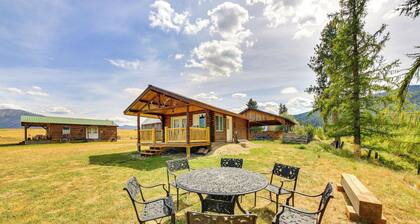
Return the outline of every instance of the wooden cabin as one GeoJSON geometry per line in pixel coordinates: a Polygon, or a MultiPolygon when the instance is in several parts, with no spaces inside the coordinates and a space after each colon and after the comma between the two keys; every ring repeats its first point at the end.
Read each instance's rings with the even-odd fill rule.
{"type": "Polygon", "coordinates": [[[55,117],[33,116],[21,116],[21,124],[24,128],[24,135],[25,143],[35,143],[62,142],[85,141],[117,141],[117,126],[113,121],[75,118],[55,117]],[[46,135],[28,137],[27,130],[32,127],[37,127],[44,128],[46,132],[46,135]]]}
{"type": "Polygon", "coordinates": [[[185,148],[189,158],[191,147],[208,147],[215,142],[234,142],[248,139],[248,119],[242,115],[210,105],[151,85],[149,85],[145,91],[124,111],[124,115],[137,116],[138,138],[138,150],[144,155],[148,155],[159,154],[162,149],[169,148],[185,148]],[[162,130],[152,129],[140,129],[140,117],[160,119],[162,130]],[[141,151],[141,146],[149,146],[148,151],[141,151]]]}

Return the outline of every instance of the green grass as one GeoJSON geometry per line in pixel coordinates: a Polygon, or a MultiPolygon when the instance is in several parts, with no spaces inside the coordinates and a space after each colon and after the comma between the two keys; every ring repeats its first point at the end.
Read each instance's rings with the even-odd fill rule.
{"type": "MultiPolygon", "coordinates": [[[[165,161],[171,157],[157,157],[140,160],[131,159],[129,155],[135,150],[135,142],[127,140],[114,143],[85,143],[15,146],[0,147],[0,223],[135,223],[135,217],[127,195],[122,189],[125,182],[129,177],[134,175],[144,184],[166,183],[165,161]]],[[[320,151],[311,150],[311,147],[299,147],[270,142],[260,142],[260,147],[251,150],[251,153],[237,156],[245,159],[244,167],[249,170],[265,172],[270,171],[274,162],[280,162],[301,167],[298,189],[309,193],[320,193],[328,181],[339,182],[341,172],[354,173],[384,204],[384,213],[390,223],[417,223],[420,218],[420,184],[419,177],[411,172],[399,172],[364,161],[320,151]]],[[[347,223],[344,198],[338,192],[326,212],[324,223],[347,223]]],[[[251,210],[259,215],[259,223],[269,223],[274,213],[274,205],[259,197],[257,209],[251,210]]],[[[186,210],[199,210],[198,198],[193,193],[181,199],[182,210],[177,213],[177,218],[182,224],[186,210]]],[[[208,156],[191,159],[192,168],[215,167],[219,165],[220,156],[208,156]]],[[[317,205],[298,198],[296,205],[313,208],[317,205]]],[[[162,194],[160,190],[152,190],[145,195],[149,198],[154,198],[162,194]]],[[[252,195],[244,198],[244,207],[250,208],[253,203],[252,195]]]]}

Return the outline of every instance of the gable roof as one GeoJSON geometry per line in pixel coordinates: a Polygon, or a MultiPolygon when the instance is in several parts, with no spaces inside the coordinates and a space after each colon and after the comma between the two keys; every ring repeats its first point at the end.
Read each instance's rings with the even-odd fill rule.
{"type": "Polygon", "coordinates": [[[106,126],[118,126],[113,121],[107,120],[86,119],[80,118],[55,117],[51,117],[31,116],[21,116],[21,124],[23,123],[44,124],[58,124],[79,125],[85,125],[106,126]]]}
{"type": "MultiPolygon", "coordinates": [[[[157,118],[157,116],[152,114],[142,113],[142,111],[135,108],[141,108],[148,104],[147,103],[146,96],[150,94],[151,92],[159,94],[173,99],[180,102],[190,105],[196,106],[201,108],[206,109],[231,116],[238,117],[243,119],[247,119],[247,118],[239,114],[223,109],[214,106],[209,104],[204,103],[200,101],[186,97],[170,91],[151,85],[149,85],[132,103],[128,106],[124,112],[125,115],[130,115],[135,116],[138,112],[143,116],[151,118],[157,118]]],[[[149,101],[150,103],[150,98],[149,101]]]]}
{"type": "MultiPolygon", "coordinates": [[[[295,121],[285,117],[278,115],[274,114],[264,111],[258,109],[248,108],[244,110],[239,113],[239,114],[243,115],[250,111],[256,111],[256,112],[264,114],[275,119],[278,119],[287,121],[293,124],[297,124],[296,123],[295,121]]],[[[252,121],[254,120],[250,119],[249,118],[250,122],[254,122],[252,121]]]]}

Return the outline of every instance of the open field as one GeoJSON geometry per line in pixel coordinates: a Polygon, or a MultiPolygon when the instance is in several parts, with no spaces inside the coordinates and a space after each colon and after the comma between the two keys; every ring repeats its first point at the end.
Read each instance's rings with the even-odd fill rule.
{"type": "MultiPolygon", "coordinates": [[[[135,141],[121,141],[114,143],[75,143],[0,147],[0,223],[136,223],[133,210],[126,194],[122,189],[125,181],[134,174],[143,184],[166,183],[165,162],[171,157],[157,157],[140,160],[131,159],[129,154],[135,150],[135,141]]],[[[321,192],[328,181],[339,182],[341,172],[353,173],[358,176],[384,204],[384,212],[390,223],[417,223],[420,219],[420,178],[411,173],[398,172],[361,161],[341,157],[325,152],[316,152],[306,149],[299,149],[293,145],[284,145],[274,142],[261,142],[259,147],[251,150],[251,153],[237,156],[245,159],[244,168],[261,172],[269,172],[276,161],[301,167],[301,171],[298,184],[298,190],[314,193],[321,192]]],[[[339,192],[326,211],[325,223],[347,223],[343,196],[339,192]]],[[[257,209],[251,210],[259,215],[259,223],[269,223],[274,213],[274,204],[268,205],[268,201],[258,198],[257,209]]],[[[181,197],[182,210],[177,213],[177,219],[183,221],[185,210],[199,210],[198,197],[193,194],[181,197]]],[[[214,167],[219,165],[220,155],[192,158],[191,163],[192,168],[214,167]]],[[[253,203],[252,195],[244,198],[244,207],[251,208],[253,203]]],[[[315,204],[298,199],[296,205],[308,206],[313,208],[315,204]]],[[[146,197],[153,198],[159,195],[160,191],[149,191],[146,197]]],[[[258,193],[264,196],[268,193],[258,193]]]]}

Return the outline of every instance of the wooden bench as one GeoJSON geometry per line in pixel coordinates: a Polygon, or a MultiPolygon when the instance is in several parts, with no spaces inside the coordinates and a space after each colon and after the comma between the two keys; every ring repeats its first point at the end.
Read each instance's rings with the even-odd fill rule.
{"type": "Polygon", "coordinates": [[[343,173],[341,176],[341,186],[337,187],[339,191],[343,192],[347,197],[351,205],[346,206],[347,210],[347,214],[350,220],[355,222],[360,221],[368,223],[377,224],[385,224],[386,220],[382,213],[382,204],[358,179],[358,178],[353,175],[343,173]]]}

